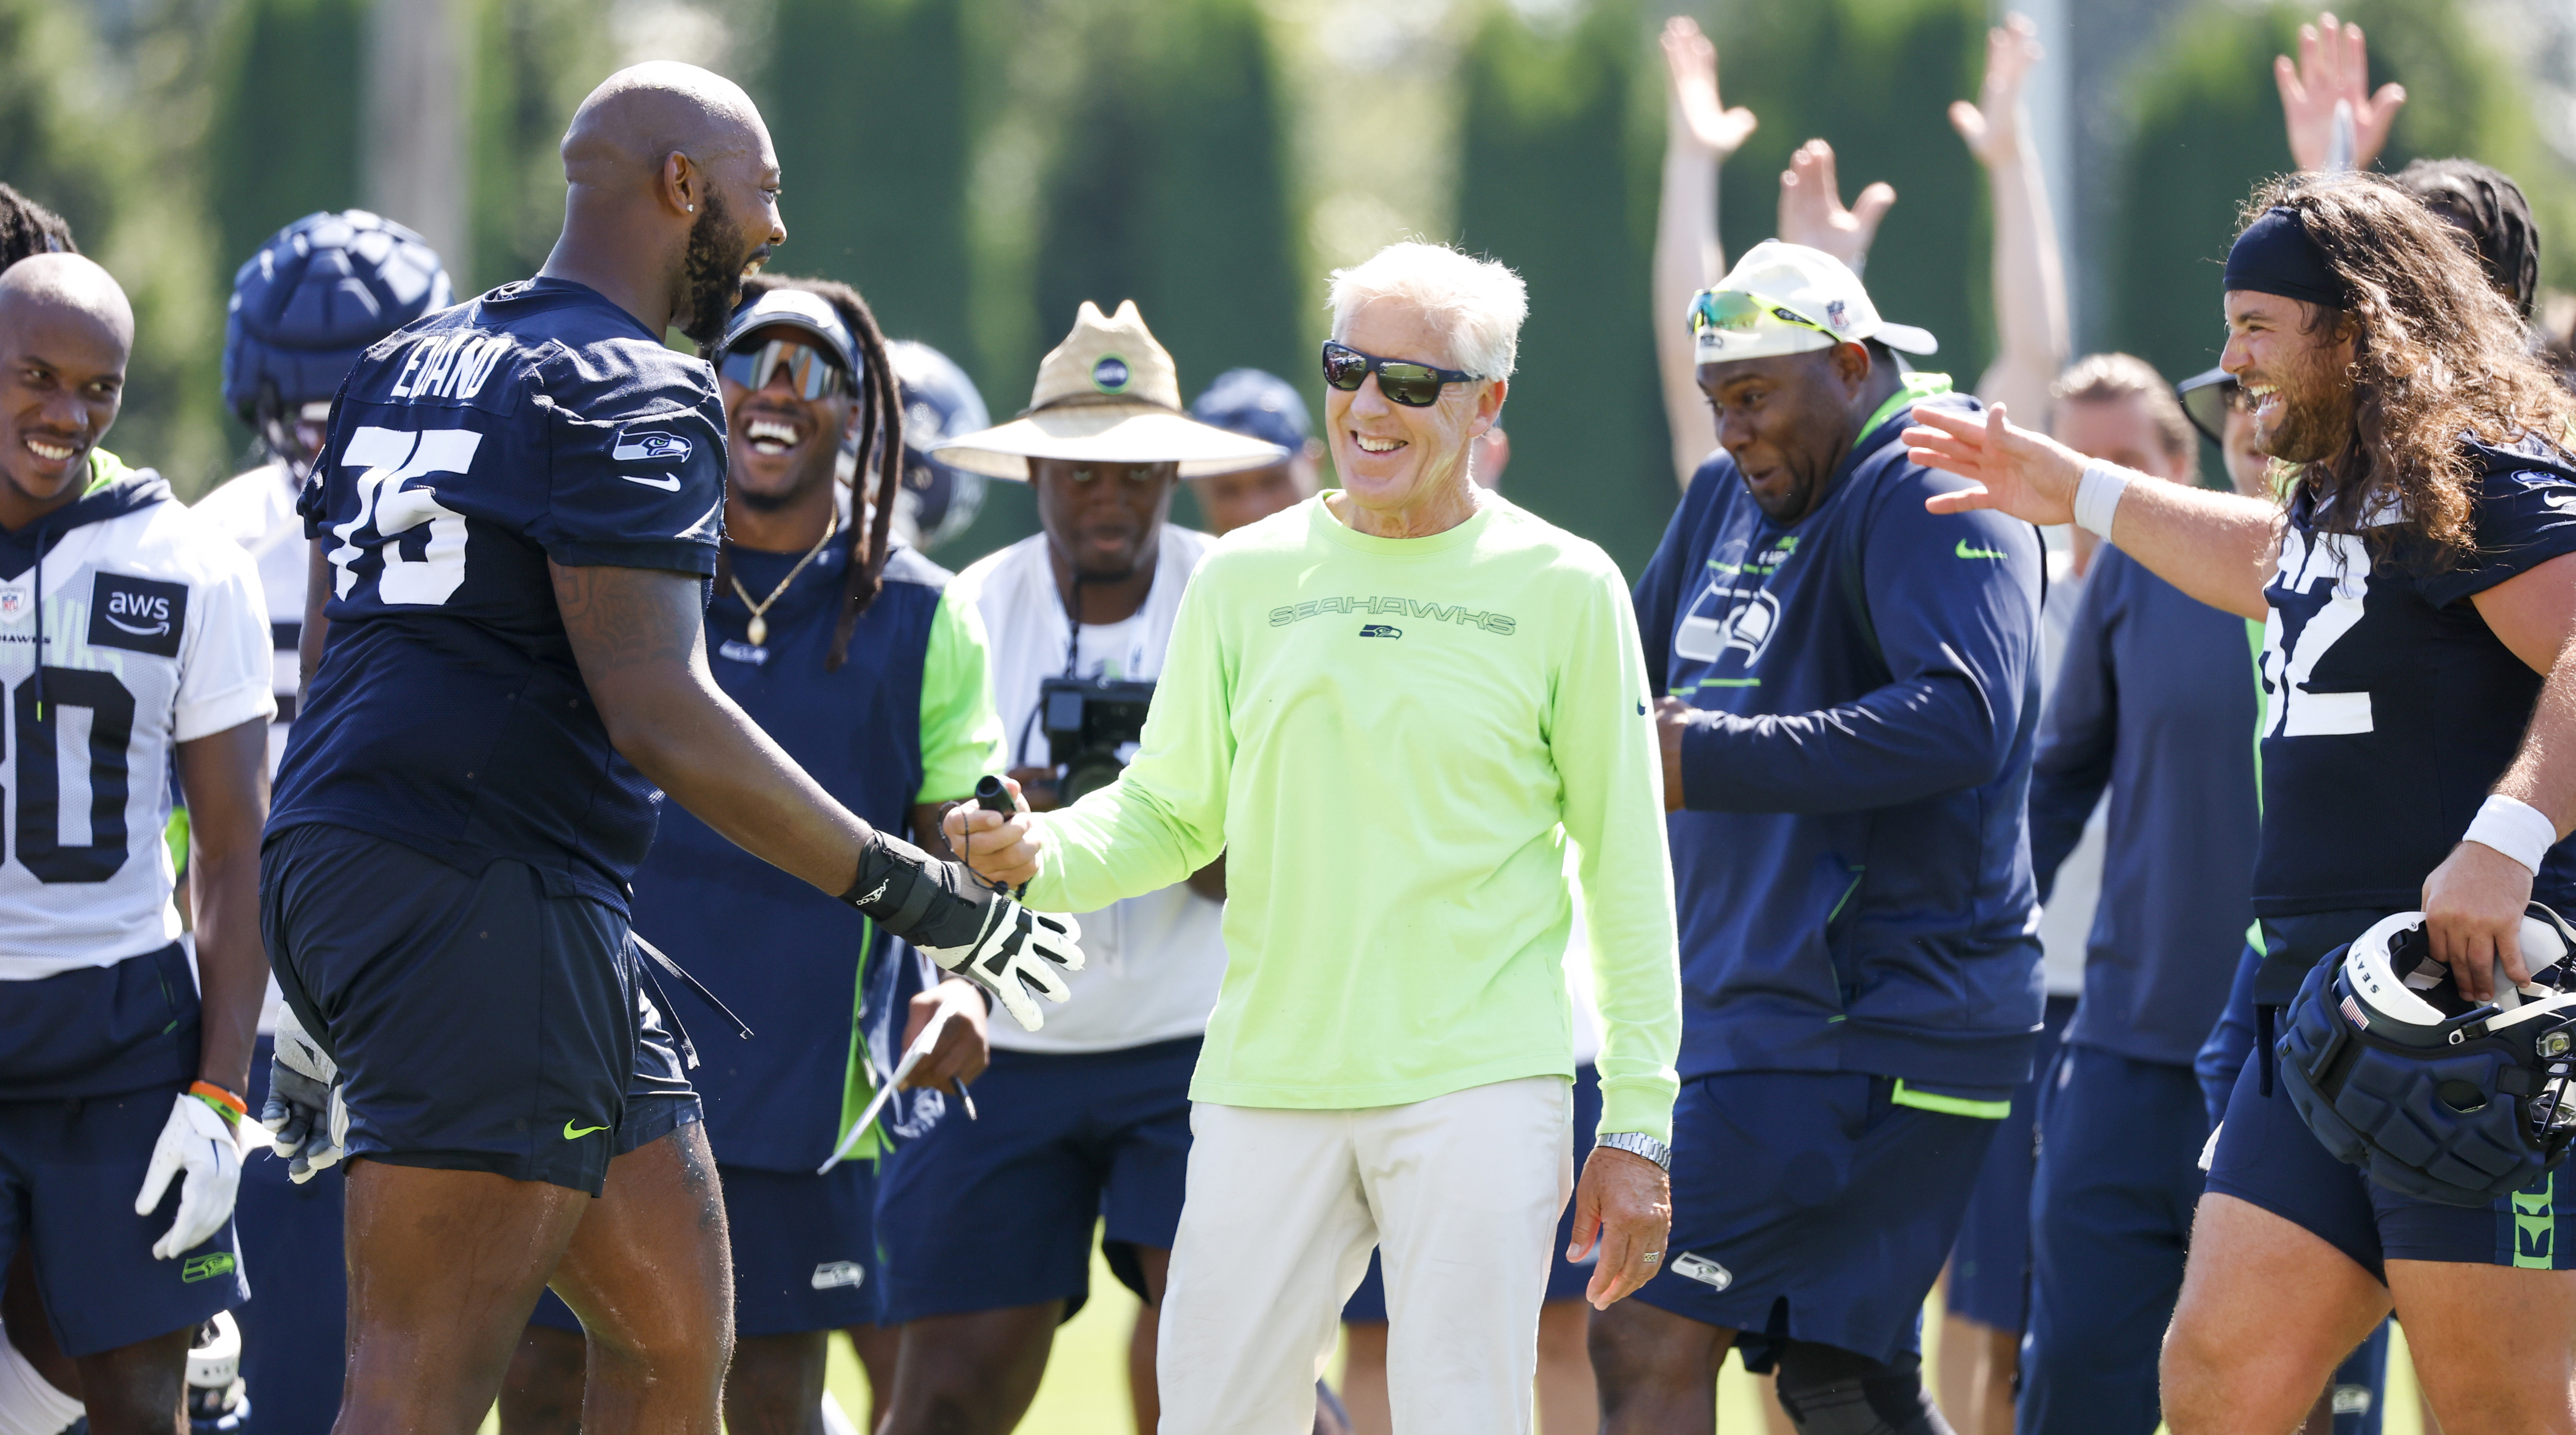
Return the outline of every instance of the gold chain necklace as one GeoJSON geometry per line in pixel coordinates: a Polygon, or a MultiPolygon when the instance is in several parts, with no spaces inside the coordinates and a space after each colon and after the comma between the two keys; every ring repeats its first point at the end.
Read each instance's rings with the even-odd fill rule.
{"type": "Polygon", "coordinates": [[[837,531],[838,515],[835,509],[823,535],[772,590],[766,599],[755,602],[741,583],[738,575],[730,575],[734,589],[751,614],[747,628],[747,637],[753,647],[764,647],[767,633],[765,613],[783,594],[801,571],[818,556],[837,531]]]}

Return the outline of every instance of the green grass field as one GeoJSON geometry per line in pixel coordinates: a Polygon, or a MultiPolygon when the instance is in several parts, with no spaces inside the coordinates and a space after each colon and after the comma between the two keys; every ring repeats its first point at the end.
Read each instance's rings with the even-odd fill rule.
{"type": "MultiPolygon", "coordinates": [[[[1138,1304],[1094,1255],[1091,1299],[1077,1317],[1059,1330],[1036,1402],[1018,1429],[1022,1435],[1136,1435],[1128,1400],[1124,1355],[1138,1304]]],[[[2416,1383],[2401,1329],[2392,1343],[2383,1435],[2424,1435],[2416,1383]]],[[[1716,1392],[1721,1435],[1762,1435],[1761,1386],[1730,1360],[1716,1392]]],[[[869,1398],[867,1380],[845,1341],[834,1341],[828,1388],[863,1430],[869,1398]]],[[[1926,1369],[1937,1367],[1938,1308],[1927,1306],[1926,1369]]],[[[498,1419],[486,1419],[482,1435],[498,1435],[498,1419]]]]}

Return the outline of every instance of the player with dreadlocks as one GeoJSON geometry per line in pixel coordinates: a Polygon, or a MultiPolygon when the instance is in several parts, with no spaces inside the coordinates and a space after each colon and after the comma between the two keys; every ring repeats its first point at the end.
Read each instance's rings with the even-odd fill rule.
{"type": "Polygon", "coordinates": [[[37,253],[79,253],[68,224],[62,217],[5,183],[0,181],[0,270],[37,253]]]}
{"type": "MultiPolygon", "coordinates": [[[[2034,522],[2077,521],[2202,602],[2267,621],[2262,673],[2270,694],[2261,750],[2264,802],[2254,892],[2267,952],[2254,997],[2267,1016],[2289,1003],[2307,969],[2387,915],[2416,908],[2463,995],[2489,999],[2498,960],[2514,982],[2530,978],[2517,937],[2526,902],[2576,898],[2576,855],[2561,839],[2576,816],[2576,664],[2557,661],[2576,622],[2576,471],[2558,443],[2576,405],[2525,346],[2519,316],[2451,226],[2397,183],[2351,173],[2286,177],[2257,189],[2225,268],[2226,368],[2250,399],[2258,445],[2291,471],[2284,502],[2147,482],[1994,417],[1963,421],[1921,409],[1907,439],[1931,462],[1979,484],[1933,505],[1999,508],[2034,522]]],[[[2448,1206],[2396,1193],[2335,1159],[2301,1122],[2262,1041],[2236,1084],[2213,1153],[2163,1368],[2163,1413],[2175,1433],[2293,1429],[2336,1362],[2394,1307],[2441,1425],[2453,1434],[2573,1431],[2566,1376],[2576,1327],[2576,1204],[2548,1180],[2487,1207],[2448,1206]]]]}
{"type": "MultiPolygon", "coordinates": [[[[726,521],[709,632],[716,682],[835,798],[885,831],[905,830],[940,851],[939,811],[1000,765],[1000,728],[989,696],[982,629],[972,605],[950,600],[947,573],[888,538],[894,484],[901,480],[904,408],[888,346],[863,298],[843,283],[762,276],[749,279],[716,358],[729,426],[726,521]],[[835,474],[846,469],[862,491],[845,498],[835,474]]],[[[828,1331],[848,1330],[880,1402],[893,1385],[896,1331],[879,1328],[874,1158],[888,1148],[882,1132],[850,1129],[889,1064],[935,1017],[944,1025],[911,1088],[972,1079],[984,1066],[984,1002],[958,980],[921,992],[914,965],[866,918],[759,861],[692,816],[668,813],[636,878],[636,927],[711,980],[759,1039],[707,1043],[694,1075],[726,1195],[734,1258],[736,1347],[725,1403],[730,1428],[818,1432],[828,1331]],[[913,992],[902,1030],[888,1022],[913,992]]],[[[552,1296],[539,1303],[501,1403],[504,1435],[577,1429],[583,1361],[579,1322],[552,1296]]],[[[938,1117],[945,1099],[927,1091],[908,1101],[892,1125],[904,1135],[938,1117]]],[[[721,1024],[721,1015],[688,1003],[686,1020],[721,1024]]]]}

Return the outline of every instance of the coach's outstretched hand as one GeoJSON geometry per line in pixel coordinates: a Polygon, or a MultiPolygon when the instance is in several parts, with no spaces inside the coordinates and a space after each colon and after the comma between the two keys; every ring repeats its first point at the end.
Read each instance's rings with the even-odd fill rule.
{"type": "Polygon", "coordinates": [[[1920,406],[1911,411],[1914,424],[1902,433],[1911,461],[1970,480],[1976,487],[1929,498],[1925,507],[1936,515],[1991,508],[2036,525],[2052,525],[2072,522],[2075,490],[2087,460],[2048,436],[2011,425],[2004,406],[1997,403],[1978,417],[1920,406]]]}
{"type": "Polygon", "coordinates": [[[1030,807],[1019,780],[1007,776],[1002,781],[1018,810],[1008,816],[963,803],[951,808],[943,820],[943,832],[951,846],[977,874],[992,882],[1017,888],[1036,878],[1041,850],[1039,834],[1030,819],[1030,807]]]}
{"type": "Polygon", "coordinates": [[[1587,1160],[1577,1188],[1568,1260],[1578,1260],[1597,1246],[1600,1254],[1585,1297],[1596,1309],[1605,1309],[1637,1290],[1662,1269],[1671,1220],[1670,1177],[1655,1163],[1623,1149],[1596,1146],[1587,1160]]]}

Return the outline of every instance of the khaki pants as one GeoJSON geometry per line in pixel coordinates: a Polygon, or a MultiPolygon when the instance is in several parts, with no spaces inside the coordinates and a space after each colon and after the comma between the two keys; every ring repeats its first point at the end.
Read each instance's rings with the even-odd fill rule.
{"type": "Polygon", "coordinates": [[[1389,1311],[1388,1388],[1397,1435],[1529,1435],[1537,1329],[1557,1220],[1572,1190],[1570,1082],[1547,1075],[1485,1085],[1406,1105],[1348,1110],[1288,1110],[1196,1104],[1187,1188],[1159,1330],[1160,1435],[1310,1435],[1314,1417],[1313,1385],[1335,1350],[1341,1306],[1363,1278],[1372,1244],[1381,1248],[1389,1311]]]}

